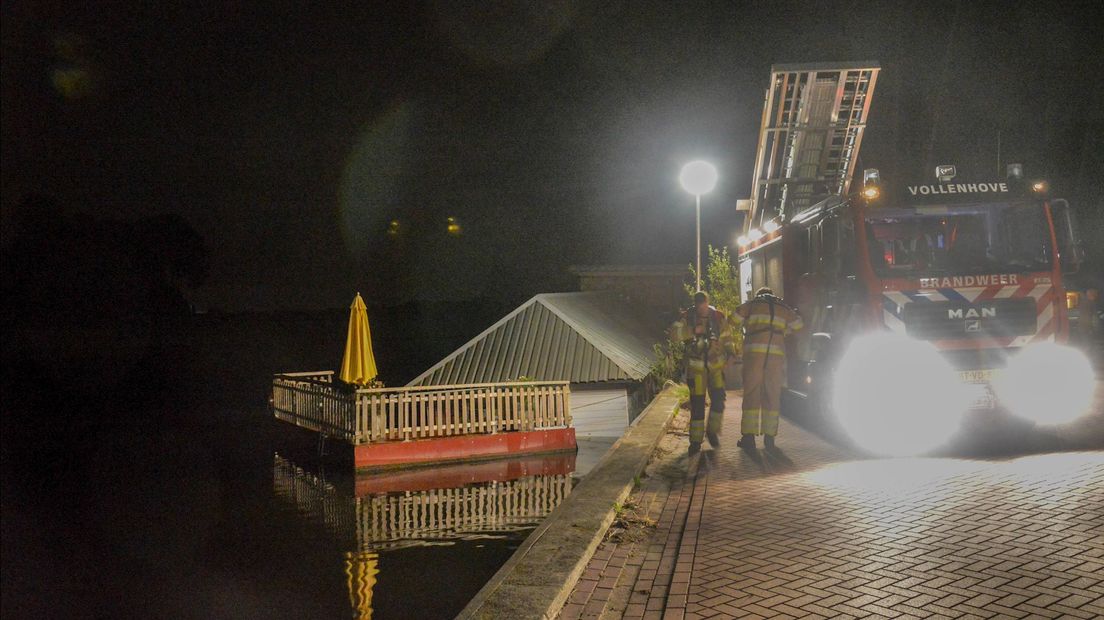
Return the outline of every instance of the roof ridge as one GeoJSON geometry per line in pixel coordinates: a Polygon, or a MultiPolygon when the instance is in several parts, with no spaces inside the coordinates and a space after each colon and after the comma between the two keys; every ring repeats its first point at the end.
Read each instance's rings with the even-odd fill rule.
{"type": "MultiPolygon", "coordinates": [[[[520,350],[525,350],[522,372],[527,372],[531,363],[542,367],[549,363],[581,381],[640,380],[650,371],[651,343],[643,330],[644,326],[617,295],[608,291],[570,291],[536,294],[409,382],[408,385],[418,385],[430,380],[445,381],[458,377],[454,371],[465,373],[488,363],[487,354],[503,357],[500,361],[516,366],[520,358],[514,359],[520,350]],[[576,346],[584,346],[594,353],[586,354],[587,362],[563,358],[572,356],[576,346]],[[569,346],[564,339],[556,345],[550,339],[559,339],[559,332],[578,344],[569,346]],[[504,342],[513,342],[508,351],[499,350],[504,342]],[[547,312],[546,318],[537,318],[542,312],[547,312]],[[568,349],[548,349],[557,345],[568,349]],[[625,306],[625,315],[621,314],[620,306],[625,306]],[[604,370],[596,371],[599,362],[604,370]],[[605,378],[582,379],[589,376],[605,378]]],[[[492,360],[493,367],[502,365],[492,360]]]]}
{"type": "MultiPolygon", "coordinates": [[[[545,303],[543,299],[536,300],[567,325],[585,341],[589,343],[610,360],[627,375],[633,376],[639,371],[634,365],[627,363],[626,354],[622,351],[610,349],[609,342],[604,340],[596,341],[586,336],[587,333],[592,333],[566,314],[560,309],[551,304],[545,303]]],[[[588,293],[592,296],[602,295],[604,291],[585,291],[580,293],[588,293]]],[[[605,295],[606,296],[616,299],[615,295],[605,295]]],[[[562,294],[552,293],[547,295],[564,295],[562,294]]]]}

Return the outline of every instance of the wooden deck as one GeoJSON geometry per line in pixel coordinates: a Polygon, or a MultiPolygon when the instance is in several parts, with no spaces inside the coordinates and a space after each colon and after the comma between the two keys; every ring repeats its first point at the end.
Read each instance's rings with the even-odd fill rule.
{"type": "Polygon", "coordinates": [[[568,382],[524,382],[369,389],[353,387],[333,380],[333,371],[276,374],[273,381],[272,408],[276,418],[339,440],[356,447],[357,468],[380,468],[400,466],[404,463],[425,463],[498,457],[525,452],[542,452],[575,449],[575,441],[570,410],[570,390],[568,382]]]}

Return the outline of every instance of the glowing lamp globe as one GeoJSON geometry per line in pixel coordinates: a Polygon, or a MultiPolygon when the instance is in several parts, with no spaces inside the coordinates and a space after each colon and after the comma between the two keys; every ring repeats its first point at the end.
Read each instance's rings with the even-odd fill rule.
{"type": "Polygon", "coordinates": [[[716,168],[708,162],[697,160],[684,165],[679,176],[680,183],[684,190],[693,195],[698,196],[707,194],[715,188],[718,178],[716,168]]]}

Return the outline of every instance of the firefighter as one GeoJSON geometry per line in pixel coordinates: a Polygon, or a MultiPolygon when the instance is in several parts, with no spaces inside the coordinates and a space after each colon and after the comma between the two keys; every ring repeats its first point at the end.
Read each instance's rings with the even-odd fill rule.
{"type": "Polygon", "coordinates": [[[715,449],[719,446],[719,435],[722,431],[725,396],[725,383],[723,371],[729,357],[736,354],[734,334],[730,320],[725,314],[709,304],[708,294],[699,290],[694,297],[694,306],[684,311],[679,320],[672,325],[671,340],[684,343],[685,378],[690,391],[691,419],[689,429],[689,453],[693,455],[700,451],[704,436],[715,449]],[[706,393],[710,401],[708,422],[706,418],[706,393]]]}
{"type": "Polygon", "coordinates": [[[774,295],[772,289],[763,287],[756,291],[755,296],[735,310],[732,319],[735,325],[744,329],[743,361],[743,403],[740,448],[755,449],[755,435],[763,435],[766,449],[774,449],[778,426],[781,392],[785,374],[785,338],[803,328],[803,320],[796,310],[774,295]]]}

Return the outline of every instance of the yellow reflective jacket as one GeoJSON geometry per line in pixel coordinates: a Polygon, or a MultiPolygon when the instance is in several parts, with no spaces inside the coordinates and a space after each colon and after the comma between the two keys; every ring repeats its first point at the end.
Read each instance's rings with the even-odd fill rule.
{"type": "Polygon", "coordinates": [[[795,310],[777,298],[768,296],[754,298],[738,307],[734,312],[732,319],[737,327],[742,327],[744,331],[744,353],[761,353],[779,355],[785,355],[785,338],[804,327],[802,318],[795,310]]]}

